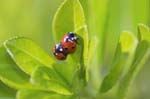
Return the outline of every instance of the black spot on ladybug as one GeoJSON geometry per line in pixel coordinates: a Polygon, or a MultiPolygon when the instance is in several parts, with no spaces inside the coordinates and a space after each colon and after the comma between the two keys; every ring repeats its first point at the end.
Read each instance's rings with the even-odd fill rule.
{"type": "Polygon", "coordinates": [[[63,48],[66,50],[68,50],[68,48],[63,48]]]}

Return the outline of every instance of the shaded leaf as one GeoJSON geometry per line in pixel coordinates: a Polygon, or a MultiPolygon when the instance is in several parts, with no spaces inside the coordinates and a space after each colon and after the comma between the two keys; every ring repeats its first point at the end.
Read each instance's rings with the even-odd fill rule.
{"type": "Polygon", "coordinates": [[[113,61],[113,63],[111,65],[111,69],[108,74],[107,74],[102,82],[100,91],[104,93],[105,92],[106,92],[112,88],[117,82],[120,76],[120,72],[121,74],[123,67],[127,64],[125,64],[127,61],[127,59],[129,55],[128,53],[123,53],[121,52],[121,48],[122,47],[118,46],[115,54],[117,57],[115,57],[115,61],[113,61]]]}
{"type": "Polygon", "coordinates": [[[18,38],[13,38],[9,40],[5,41],[4,45],[7,50],[7,51],[11,56],[16,63],[22,70],[28,74],[31,74],[34,69],[40,66],[44,66],[51,67],[54,62],[45,51],[41,48],[35,43],[31,40],[27,38],[23,37],[16,37],[18,38]]]}
{"type": "Polygon", "coordinates": [[[5,85],[0,81],[0,99],[4,99],[7,98],[5,99],[11,98],[15,98],[16,92],[17,91],[5,85]]]}
{"type": "Polygon", "coordinates": [[[134,59],[129,69],[129,70],[122,79],[120,83],[118,91],[118,96],[121,98],[119,99],[123,99],[125,96],[127,92],[130,85],[134,79],[138,72],[139,71],[146,60],[148,56],[149,48],[149,42],[147,41],[143,41],[139,42],[139,43],[136,49],[136,51],[134,57],[134,59]]]}
{"type": "Polygon", "coordinates": [[[125,64],[129,62],[129,60],[132,60],[130,56],[131,56],[131,53],[133,56],[133,51],[135,50],[137,41],[133,35],[131,33],[127,32],[122,32],[120,38],[120,40],[116,49],[116,50],[113,61],[112,60],[111,68],[109,72],[104,79],[101,85],[101,87],[100,91],[104,93],[105,92],[106,92],[112,88],[117,82],[120,76],[122,71],[123,71],[123,68],[128,64],[125,64]]]}

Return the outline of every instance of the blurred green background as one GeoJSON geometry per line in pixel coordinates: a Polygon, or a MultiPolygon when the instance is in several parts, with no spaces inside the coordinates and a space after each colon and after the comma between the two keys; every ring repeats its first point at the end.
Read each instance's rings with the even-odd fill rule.
{"type": "MultiPolygon", "coordinates": [[[[51,54],[51,47],[53,46],[52,29],[52,22],[54,14],[58,7],[62,2],[64,0],[9,0],[0,0],[0,45],[2,45],[4,41],[11,37],[16,36],[23,36],[31,38],[38,43],[42,47],[50,54],[51,54]]],[[[89,1],[85,4],[84,0],[80,0],[83,6],[87,20],[87,22],[89,29],[89,34],[92,35],[92,28],[89,26],[96,25],[98,24],[96,23],[92,23],[89,18],[89,16],[96,15],[98,14],[100,17],[104,17],[102,13],[97,13],[96,10],[99,10],[98,4],[96,5],[95,5],[89,2],[97,2],[99,3],[104,1],[108,1],[108,4],[106,6],[108,10],[107,21],[107,25],[103,24],[105,29],[104,47],[103,64],[107,67],[109,68],[108,64],[109,65],[112,59],[117,42],[119,35],[120,32],[124,30],[133,32],[135,36],[136,34],[137,36],[137,24],[139,23],[143,23],[147,25],[150,24],[150,0],[92,0],[86,0],[89,1]],[[87,12],[91,11],[91,7],[91,6],[95,6],[95,9],[92,9],[93,14],[87,12]]],[[[150,61],[149,63],[150,58],[149,58],[142,70],[136,78],[128,95],[128,99],[149,99],[150,95],[150,77],[149,79],[150,71],[150,65],[149,67],[150,61]]],[[[101,12],[104,9],[100,9],[101,12]]]]}

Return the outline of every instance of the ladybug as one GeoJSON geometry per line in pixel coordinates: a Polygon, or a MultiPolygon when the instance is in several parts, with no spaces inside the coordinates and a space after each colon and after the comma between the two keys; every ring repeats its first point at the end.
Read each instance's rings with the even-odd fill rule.
{"type": "Polygon", "coordinates": [[[67,53],[71,53],[75,52],[78,38],[77,34],[76,34],[73,32],[68,32],[68,33],[64,35],[63,39],[61,40],[61,44],[67,52],[67,53]]]}
{"type": "Polygon", "coordinates": [[[65,34],[62,40],[62,42],[76,42],[77,44],[78,37],[76,33],[72,32],[67,32],[69,33],[65,34]]]}
{"type": "Polygon", "coordinates": [[[55,57],[59,60],[65,60],[67,56],[67,52],[66,51],[60,43],[58,44],[56,44],[53,48],[53,53],[55,57]]]}

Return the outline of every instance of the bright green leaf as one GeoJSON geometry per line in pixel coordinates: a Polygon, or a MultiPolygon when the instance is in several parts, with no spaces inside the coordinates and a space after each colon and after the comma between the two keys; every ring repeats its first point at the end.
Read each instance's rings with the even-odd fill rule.
{"type": "Polygon", "coordinates": [[[146,26],[142,24],[139,24],[138,27],[138,37],[140,41],[142,40],[146,40],[150,41],[150,29],[146,26]]]}
{"type": "Polygon", "coordinates": [[[80,29],[86,28],[84,13],[80,3],[79,0],[64,0],[64,1],[56,13],[55,18],[54,16],[53,29],[53,34],[56,42],[59,42],[62,38],[65,33],[73,31],[75,32],[76,31],[77,33],[77,35],[78,33],[81,37],[86,38],[85,40],[87,40],[87,33],[84,33],[80,34],[77,31],[82,30],[80,29]]]}
{"type": "Polygon", "coordinates": [[[120,40],[122,52],[129,52],[134,50],[134,46],[136,46],[137,40],[136,39],[132,34],[132,33],[125,31],[123,32],[122,32],[120,36],[120,40]]]}
{"type": "Polygon", "coordinates": [[[19,67],[25,72],[29,74],[31,74],[34,69],[40,66],[44,66],[51,67],[54,62],[45,51],[41,48],[35,43],[31,40],[27,38],[23,37],[16,37],[18,38],[13,38],[9,40],[8,40],[4,43],[5,47],[7,50],[7,51],[19,67]]]}
{"type": "Polygon", "coordinates": [[[69,86],[68,88],[69,84],[63,79],[64,78],[57,73],[57,72],[52,69],[45,67],[40,67],[36,69],[31,78],[31,80],[34,85],[38,86],[43,89],[47,91],[52,91],[63,94],[68,95],[72,94],[69,90],[69,86]]]}
{"type": "Polygon", "coordinates": [[[33,90],[20,90],[17,94],[17,99],[78,99],[74,96],[72,96],[59,94],[52,92],[43,91],[33,90]]]}
{"type": "Polygon", "coordinates": [[[129,70],[125,75],[121,81],[120,84],[118,91],[118,96],[122,99],[124,98],[127,92],[130,85],[134,79],[138,72],[141,68],[142,66],[145,62],[147,58],[149,53],[148,54],[149,50],[149,42],[147,41],[143,41],[139,42],[139,43],[136,49],[136,51],[134,57],[134,59],[129,69],[129,70]]]}
{"type": "MultiPolygon", "coordinates": [[[[70,70],[74,70],[71,75],[75,75],[73,74],[77,72],[75,71],[80,71],[79,74],[74,76],[78,76],[76,80],[79,78],[81,80],[77,83],[76,84],[77,87],[82,81],[83,80],[84,85],[86,81],[85,78],[85,67],[87,63],[88,57],[88,44],[89,40],[88,39],[88,35],[87,26],[85,22],[85,18],[84,14],[83,9],[79,1],[80,0],[64,0],[64,1],[57,11],[54,18],[53,25],[53,33],[54,39],[56,43],[60,42],[61,38],[62,40],[63,35],[67,33],[68,32],[75,32],[79,36],[78,45],[77,43],[77,48],[76,52],[70,55],[68,55],[67,60],[68,64],[73,68],[70,70]]],[[[74,80],[73,78],[72,83],[76,82],[74,80]]],[[[57,70],[60,71],[62,70],[57,70]]]]}
{"type": "Polygon", "coordinates": [[[18,89],[22,88],[26,88],[30,87],[29,80],[29,76],[27,75],[19,69],[10,57],[3,46],[2,48],[1,46],[0,51],[0,79],[6,84],[14,88],[18,89]]]}

